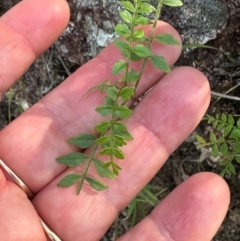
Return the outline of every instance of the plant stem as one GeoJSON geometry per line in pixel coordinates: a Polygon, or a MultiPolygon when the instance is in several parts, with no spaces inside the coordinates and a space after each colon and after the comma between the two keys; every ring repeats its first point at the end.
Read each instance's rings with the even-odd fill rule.
{"type": "MultiPolygon", "coordinates": [[[[158,20],[160,18],[162,6],[162,1],[159,1],[159,2],[156,12],[153,24],[153,28],[152,29],[151,34],[148,45],[148,48],[151,49],[155,33],[158,20]]],[[[135,92],[137,88],[141,79],[144,69],[145,69],[148,58],[145,58],[140,71],[139,78],[136,83],[135,88],[135,92]]]]}

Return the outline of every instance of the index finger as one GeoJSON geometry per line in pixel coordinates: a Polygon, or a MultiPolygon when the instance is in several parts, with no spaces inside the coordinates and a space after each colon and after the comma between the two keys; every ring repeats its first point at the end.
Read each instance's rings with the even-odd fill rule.
{"type": "Polygon", "coordinates": [[[21,77],[37,57],[52,44],[65,28],[69,18],[68,4],[63,0],[42,0],[38,1],[26,0],[19,3],[0,18],[0,61],[1,65],[0,70],[0,96],[10,88],[19,77],[21,77]]]}

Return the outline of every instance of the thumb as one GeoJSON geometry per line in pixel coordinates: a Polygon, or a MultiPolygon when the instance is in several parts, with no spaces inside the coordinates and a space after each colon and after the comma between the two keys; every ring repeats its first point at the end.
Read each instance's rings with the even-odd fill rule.
{"type": "Polygon", "coordinates": [[[47,241],[43,230],[38,216],[34,208],[24,192],[11,182],[7,181],[1,169],[0,170],[0,228],[1,240],[8,241],[33,241],[31,240],[40,241],[47,241]]]}

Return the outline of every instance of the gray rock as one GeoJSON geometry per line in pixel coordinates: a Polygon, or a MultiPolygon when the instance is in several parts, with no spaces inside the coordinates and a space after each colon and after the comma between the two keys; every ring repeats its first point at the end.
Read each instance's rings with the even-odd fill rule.
{"type": "Polygon", "coordinates": [[[226,26],[228,16],[227,3],[223,0],[183,0],[184,5],[182,7],[174,9],[165,7],[163,13],[163,20],[164,20],[172,24],[179,32],[182,38],[184,43],[196,43],[203,44],[211,40],[216,38],[218,33],[226,26]]]}
{"type": "MultiPolygon", "coordinates": [[[[71,8],[71,21],[57,43],[57,45],[61,53],[71,61],[80,64],[93,57],[99,53],[102,48],[106,46],[115,39],[114,29],[114,25],[119,22],[119,12],[121,8],[118,0],[68,0],[71,8]]],[[[227,20],[227,6],[225,1],[221,0],[183,0],[185,6],[178,8],[174,8],[164,7],[162,19],[173,25],[180,33],[184,42],[187,43],[199,43],[203,44],[216,37],[218,32],[220,32],[226,24],[227,20]]],[[[152,2],[157,2],[153,0],[152,2]]]]}

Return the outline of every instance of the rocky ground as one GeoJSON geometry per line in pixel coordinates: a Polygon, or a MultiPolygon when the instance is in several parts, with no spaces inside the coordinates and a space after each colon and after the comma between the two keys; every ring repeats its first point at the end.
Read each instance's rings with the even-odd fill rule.
{"type": "MultiPolygon", "coordinates": [[[[54,45],[37,60],[29,70],[5,96],[0,104],[0,129],[2,128],[50,91],[60,83],[80,66],[93,57],[104,47],[114,39],[113,26],[120,20],[116,12],[120,10],[118,0],[68,0],[71,10],[71,20],[66,30],[54,45]]],[[[184,65],[193,66],[203,71],[208,78],[213,91],[220,93],[225,93],[232,88],[237,87],[228,95],[240,97],[240,88],[235,86],[240,85],[240,0],[184,0],[184,7],[177,9],[164,8],[162,15],[164,20],[171,23],[180,33],[185,43],[205,43],[223,51],[200,48],[184,52],[176,65],[180,66],[184,65]],[[231,61],[225,55],[231,56],[231,61]]],[[[163,198],[187,176],[205,170],[219,173],[219,167],[205,162],[199,163],[190,161],[199,158],[200,154],[195,145],[194,134],[187,139],[169,159],[167,163],[151,182],[158,191],[166,187],[168,189],[159,197],[159,201],[163,198]]],[[[226,179],[229,184],[232,194],[229,212],[214,241],[240,241],[240,198],[239,187],[240,169],[237,165],[237,175],[226,179]]],[[[208,111],[209,114],[224,113],[232,113],[236,118],[240,118],[240,105],[239,101],[224,98],[218,99],[213,95],[212,101],[208,111]]],[[[106,241],[113,240],[113,235],[119,235],[130,228],[131,218],[126,219],[127,214],[125,209],[119,216],[113,227],[109,231],[102,240],[106,241]]],[[[0,15],[13,6],[19,0],[7,0],[0,4],[0,15]]],[[[202,122],[194,132],[205,136],[209,128],[206,122],[202,122]]],[[[140,212],[137,212],[137,219],[141,218],[140,212]]],[[[152,208],[150,204],[147,212],[152,208]]]]}

